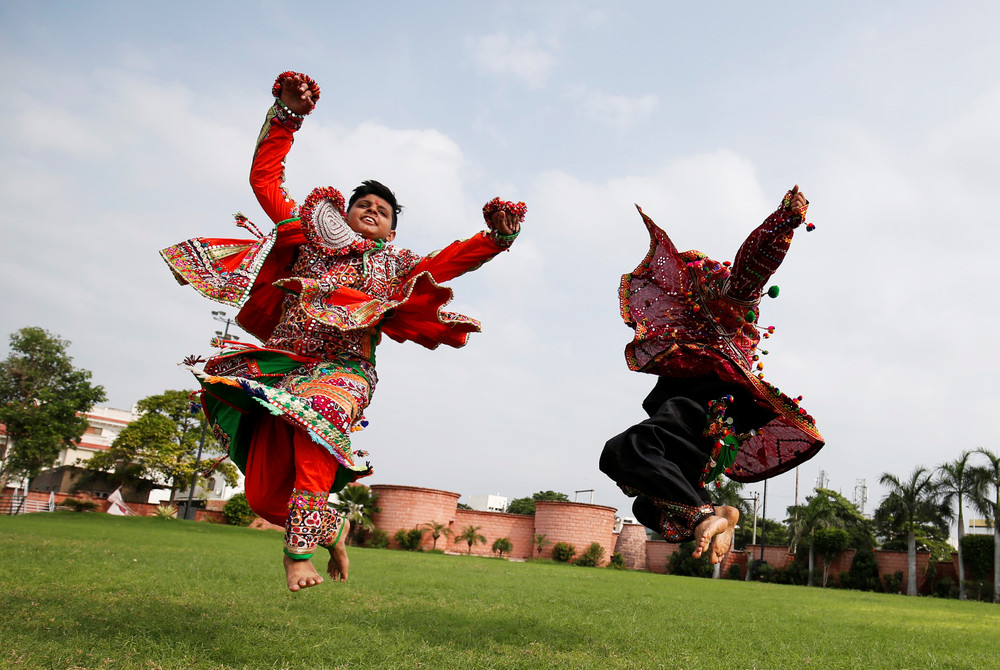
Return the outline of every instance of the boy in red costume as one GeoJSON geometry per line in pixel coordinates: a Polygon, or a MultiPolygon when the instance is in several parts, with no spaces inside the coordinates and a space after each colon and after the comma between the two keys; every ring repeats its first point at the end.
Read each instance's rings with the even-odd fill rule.
{"type": "Polygon", "coordinates": [[[283,165],[294,135],[320,98],[319,86],[306,75],[286,71],[277,77],[272,92],[275,98],[258,139],[250,179],[255,195],[276,228],[266,236],[239,213],[236,223],[256,234],[257,240],[194,238],[160,252],[179,280],[214,300],[239,307],[238,325],[266,343],[261,347],[228,341],[220,343],[222,351],[198,371],[202,405],[217,436],[246,476],[246,496],[253,511],[270,522],[285,526],[284,563],[288,588],[293,592],[323,582],[310,560],[317,546],[329,549],[328,573],[332,579],[346,581],[349,566],[344,543],[348,522],[326,504],[329,494],[372,472],[371,465],[355,460],[368,454],[351,450],[349,433],[366,425],[363,414],[376,385],[375,349],[383,334],[399,341],[411,340],[431,349],[443,343],[460,348],[480,326],[475,320],[443,310],[453,293],[439,284],[476,268],[508,248],[517,237],[526,207],[494,199],[482,210],[489,230],[425,257],[391,246],[400,208],[391,190],[372,179],[361,184],[348,202],[332,187],[314,189],[300,208],[283,190],[283,165]]]}
{"type": "MultiPolygon", "coordinates": [[[[671,542],[695,541],[694,558],[709,552],[710,562],[719,563],[730,548],[739,513],[734,507],[713,505],[706,487],[724,474],[739,482],[754,482],[777,475],[812,457],[824,444],[812,418],[797,403],[764,381],[756,349],[761,337],[757,326],[763,287],[785,257],[795,229],[803,223],[808,202],[796,186],[787,193],[780,207],[746,239],[733,262],[720,264],[695,251],[679,253],[666,234],[639,210],[651,237],[650,251],[637,269],[622,278],[620,292],[622,316],[637,334],[625,351],[629,369],[658,375],[656,386],[642,404],[649,418],[608,441],[601,455],[600,468],[628,495],[636,498],[632,510],[639,521],[671,542]]],[[[774,328],[768,328],[762,337],[769,337],[774,328]]],[[[767,292],[776,298],[777,286],[767,292]]]]}

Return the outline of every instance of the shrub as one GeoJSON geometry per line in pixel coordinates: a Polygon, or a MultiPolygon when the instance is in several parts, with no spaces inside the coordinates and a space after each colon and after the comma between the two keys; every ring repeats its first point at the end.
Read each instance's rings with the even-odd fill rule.
{"type": "Polygon", "coordinates": [[[177,507],[173,505],[165,505],[161,504],[156,507],[155,513],[155,517],[164,520],[171,520],[176,519],[177,511],[177,507]]]}
{"type": "Polygon", "coordinates": [[[950,577],[946,576],[939,580],[933,587],[933,594],[935,597],[946,598],[957,598],[958,594],[958,586],[950,577]]]}
{"type": "Polygon", "coordinates": [[[730,566],[727,572],[727,578],[733,580],[742,580],[744,576],[742,568],[739,564],[733,562],[730,566]]]}
{"type": "Polygon", "coordinates": [[[560,562],[568,562],[576,552],[575,547],[569,543],[559,542],[553,546],[553,559],[560,562]]]}
{"type": "Polygon", "coordinates": [[[399,545],[401,549],[411,551],[419,551],[425,530],[418,528],[413,529],[400,529],[395,532],[394,539],[399,545]]]}
{"type": "Polygon", "coordinates": [[[775,568],[764,560],[756,560],[751,564],[750,571],[750,580],[768,583],[773,582],[775,577],[775,568]]]}
{"type": "Polygon", "coordinates": [[[377,528],[372,530],[366,544],[367,548],[382,549],[388,547],[390,541],[390,537],[387,531],[377,528]]]}
{"type": "Polygon", "coordinates": [[[255,520],[257,515],[253,512],[248,503],[244,493],[237,493],[229,499],[223,507],[222,512],[227,524],[241,526],[248,526],[255,520]]]}
{"type": "Polygon", "coordinates": [[[603,558],[605,551],[603,547],[598,542],[592,542],[585,552],[574,562],[575,565],[583,567],[596,567],[603,558]]]}
{"type": "Polygon", "coordinates": [[[903,575],[902,571],[897,571],[892,575],[886,574],[882,576],[884,592],[888,593],[901,593],[903,575]]]}
{"type": "Polygon", "coordinates": [[[625,561],[623,555],[620,553],[613,553],[611,558],[607,567],[610,568],[620,570],[624,570],[626,567],[625,561]]]}
{"type": "Polygon", "coordinates": [[[492,551],[502,557],[504,553],[508,553],[512,551],[513,547],[511,540],[505,537],[496,539],[492,546],[492,551]]]}
{"type": "Polygon", "coordinates": [[[96,502],[91,500],[71,498],[65,498],[61,504],[62,506],[67,507],[76,512],[88,512],[97,510],[100,505],[96,502]]]}
{"type": "Polygon", "coordinates": [[[963,536],[961,543],[964,562],[968,578],[972,580],[991,578],[993,571],[994,538],[990,535],[976,535],[971,534],[963,536]]]}
{"type": "Polygon", "coordinates": [[[668,572],[672,575],[702,577],[710,577],[714,571],[709,559],[707,553],[700,558],[695,558],[691,555],[695,547],[694,542],[683,542],[668,560],[668,572]]]}
{"type": "Polygon", "coordinates": [[[874,552],[870,549],[859,549],[856,553],[848,572],[840,575],[840,587],[863,591],[877,591],[880,587],[880,581],[877,562],[874,552]]]}

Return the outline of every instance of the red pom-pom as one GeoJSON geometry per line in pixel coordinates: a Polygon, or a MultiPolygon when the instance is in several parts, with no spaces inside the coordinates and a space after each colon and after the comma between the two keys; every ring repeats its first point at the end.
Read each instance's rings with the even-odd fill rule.
{"type": "Polygon", "coordinates": [[[498,212],[505,212],[509,218],[513,218],[518,223],[523,223],[527,209],[524,202],[515,203],[501,200],[498,196],[484,205],[483,210],[483,215],[487,225],[492,229],[492,218],[498,212]]]}

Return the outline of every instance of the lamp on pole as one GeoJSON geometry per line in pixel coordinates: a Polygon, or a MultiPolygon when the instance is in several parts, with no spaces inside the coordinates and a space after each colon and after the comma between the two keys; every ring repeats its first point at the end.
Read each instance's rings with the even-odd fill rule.
{"type": "MultiPolygon", "coordinates": [[[[200,439],[187,499],[184,516],[185,519],[194,519],[191,508],[198,475],[198,470],[207,434],[208,420],[205,416],[203,423],[200,439]]],[[[215,334],[224,340],[228,339],[233,340],[239,340],[239,337],[235,335],[229,337],[228,333],[230,325],[236,323],[235,319],[231,319],[226,316],[226,312],[222,311],[211,311],[213,319],[226,324],[224,331],[216,331],[215,334]]]]}

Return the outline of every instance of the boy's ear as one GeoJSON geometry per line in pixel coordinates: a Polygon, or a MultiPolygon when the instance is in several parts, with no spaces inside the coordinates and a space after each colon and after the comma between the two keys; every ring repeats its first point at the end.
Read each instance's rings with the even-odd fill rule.
{"type": "Polygon", "coordinates": [[[396,235],[396,231],[394,230],[390,230],[390,231],[386,237],[385,240],[386,243],[391,243],[394,239],[396,235]]]}

